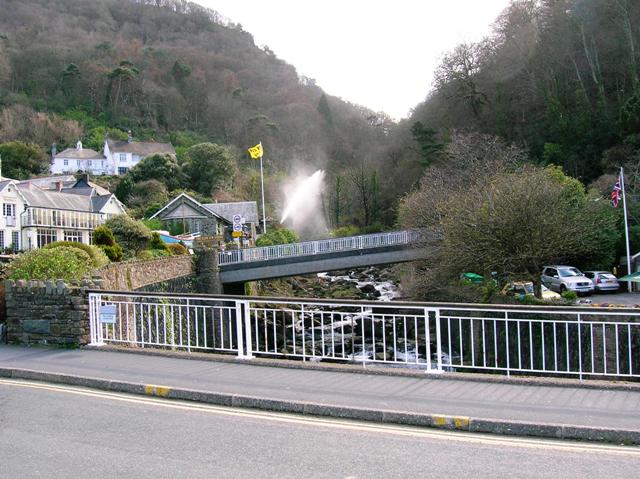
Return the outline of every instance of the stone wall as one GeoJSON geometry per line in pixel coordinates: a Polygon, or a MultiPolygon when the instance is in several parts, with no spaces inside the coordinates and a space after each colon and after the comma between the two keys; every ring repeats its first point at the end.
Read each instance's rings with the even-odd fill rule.
{"type": "Polygon", "coordinates": [[[177,256],[166,257],[145,261],[132,261],[116,263],[112,263],[94,273],[94,277],[101,279],[102,289],[109,290],[128,291],[135,290],[151,284],[169,280],[194,273],[192,255],[182,255],[177,256]]]}
{"type": "Polygon", "coordinates": [[[81,345],[89,343],[88,290],[99,288],[99,283],[84,281],[79,285],[68,286],[62,280],[54,281],[43,281],[5,280],[6,311],[7,317],[7,341],[11,343],[34,344],[81,345]]]}

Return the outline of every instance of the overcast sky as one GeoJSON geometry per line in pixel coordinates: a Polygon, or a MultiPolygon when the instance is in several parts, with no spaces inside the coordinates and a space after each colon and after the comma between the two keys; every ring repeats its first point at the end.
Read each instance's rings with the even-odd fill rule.
{"type": "Polygon", "coordinates": [[[443,55],[460,42],[478,40],[490,32],[490,26],[499,13],[507,6],[509,0],[322,0],[313,2],[302,0],[195,0],[200,4],[215,10],[253,35],[257,46],[266,45],[280,58],[293,65],[299,74],[315,79],[320,87],[327,93],[367,107],[375,111],[383,111],[397,119],[406,117],[411,109],[424,100],[431,86],[433,72],[443,55]]]}

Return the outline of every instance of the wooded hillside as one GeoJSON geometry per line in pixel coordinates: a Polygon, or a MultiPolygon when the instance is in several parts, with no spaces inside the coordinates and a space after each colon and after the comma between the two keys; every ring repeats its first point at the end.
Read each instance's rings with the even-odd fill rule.
{"type": "MultiPolygon", "coordinates": [[[[267,47],[259,48],[241,26],[226,22],[214,11],[179,0],[0,0],[0,142],[19,141],[35,143],[48,152],[55,141],[59,151],[82,136],[85,146],[99,150],[107,133],[117,137],[130,128],[135,138],[173,142],[180,157],[187,147],[206,141],[234,148],[238,158],[244,160],[246,148],[262,140],[265,150],[265,162],[275,196],[279,174],[287,173],[303,164],[308,171],[318,167],[328,168],[328,184],[354,165],[367,164],[365,183],[370,190],[370,170],[381,166],[392,123],[387,116],[324,94],[312,79],[297,76],[295,68],[281,60],[267,47]]],[[[359,219],[362,201],[343,191],[337,202],[345,202],[338,223],[348,220],[347,214],[359,219]]],[[[327,192],[326,205],[332,203],[332,192],[327,192]]]]}

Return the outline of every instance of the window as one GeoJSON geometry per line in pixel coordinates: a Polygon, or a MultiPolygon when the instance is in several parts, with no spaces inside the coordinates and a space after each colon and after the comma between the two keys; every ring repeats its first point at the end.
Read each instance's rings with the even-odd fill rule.
{"type": "Polygon", "coordinates": [[[89,236],[88,240],[89,238],[89,244],[93,244],[93,230],[90,230],[89,233],[88,238],[89,236]]]}
{"type": "Polygon", "coordinates": [[[3,206],[3,215],[6,217],[15,217],[16,215],[16,205],[11,203],[4,203],[3,206]]]}
{"type": "Polygon", "coordinates": [[[16,231],[12,232],[12,242],[13,248],[16,252],[20,250],[20,232],[16,231]]]}
{"type": "Polygon", "coordinates": [[[80,169],[81,167],[81,160],[77,160],[77,168],[80,169]]]}
{"type": "Polygon", "coordinates": [[[37,248],[41,248],[47,244],[51,243],[56,241],[56,231],[52,229],[38,228],[37,231],[37,248]]]}
{"type": "Polygon", "coordinates": [[[14,227],[16,224],[16,205],[11,203],[3,203],[3,214],[5,218],[5,223],[7,227],[14,227]]]}
{"type": "Polygon", "coordinates": [[[69,161],[67,160],[69,159],[64,159],[63,164],[65,165],[63,166],[68,166],[69,161]]]}
{"type": "Polygon", "coordinates": [[[64,241],[76,242],[81,243],[82,241],[82,232],[78,231],[70,230],[65,230],[64,233],[64,241]]]}
{"type": "Polygon", "coordinates": [[[91,167],[92,165],[92,160],[88,160],[88,166],[91,167]]]}
{"type": "Polygon", "coordinates": [[[118,170],[118,174],[121,175],[125,175],[128,170],[128,168],[126,167],[119,167],[118,170]]]}
{"type": "Polygon", "coordinates": [[[5,232],[4,230],[0,230],[0,250],[4,250],[5,246],[5,232]]]}
{"type": "Polygon", "coordinates": [[[126,154],[124,153],[120,153],[119,156],[119,161],[124,162],[126,162],[126,154]]]}

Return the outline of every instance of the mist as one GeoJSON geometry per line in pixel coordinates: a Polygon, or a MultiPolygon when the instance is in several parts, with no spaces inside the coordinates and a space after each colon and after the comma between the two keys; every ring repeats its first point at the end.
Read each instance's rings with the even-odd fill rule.
{"type": "Polygon", "coordinates": [[[319,237],[325,237],[328,231],[322,206],[322,195],[324,188],[325,171],[319,169],[309,176],[305,174],[300,174],[284,185],[283,192],[285,199],[285,205],[280,222],[287,227],[297,232],[301,239],[311,239],[319,237]]]}

